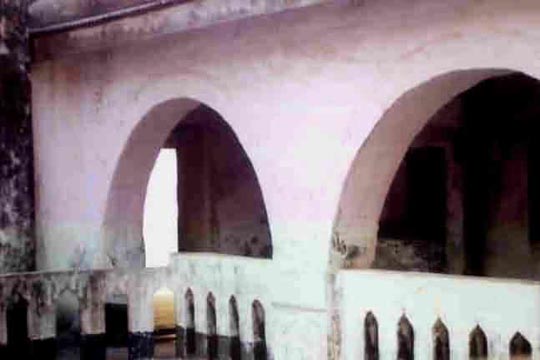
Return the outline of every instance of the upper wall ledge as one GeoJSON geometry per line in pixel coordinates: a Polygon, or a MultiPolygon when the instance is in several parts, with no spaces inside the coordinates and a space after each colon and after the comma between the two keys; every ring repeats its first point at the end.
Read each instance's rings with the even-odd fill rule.
{"type": "Polygon", "coordinates": [[[65,31],[83,26],[89,26],[124,17],[136,15],[172,6],[179,5],[189,2],[194,2],[194,0],[33,0],[29,7],[30,21],[29,25],[32,33],[39,34],[54,32],[65,31]]]}
{"type": "Polygon", "coordinates": [[[87,46],[94,42],[89,39],[99,37],[95,44],[105,45],[107,37],[128,40],[138,40],[145,37],[173,33],[210,26],[210,25],[259,15],[265,15],[326,2],[325,0],[34,0],[29,7],[30,17],[30,32],[33,38],[38,40],[38,52],[44,52],[50,56],[58,50],[57,45],[62,44],[62,50],[66,50],[68,39],[79,41],[84,39],[87,46]],[[51,49],[51,43],[55,43],[51,49]]]}

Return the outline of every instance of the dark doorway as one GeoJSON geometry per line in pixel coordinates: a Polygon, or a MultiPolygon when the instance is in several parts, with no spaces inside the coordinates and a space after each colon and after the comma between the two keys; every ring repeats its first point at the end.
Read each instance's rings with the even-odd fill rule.
{"type": "Polygon", "coordinates": [[[115,347],[123,347],[127,345],[128,337],[128,307],[127,303],[105,303],[105,316],[106,338],[107,345],[115,347]]]}
{"type": "Polygon", "coordinates": [[[8,307],[6,315],[7,325],[7,337],[9,352],[12,357],[29,358],[30,354],[30,342],[28,336],[28,325],[27,321],[28,305],[27,301],[23,298],[19,296],[14,297],[18,299],[8,307]]]}

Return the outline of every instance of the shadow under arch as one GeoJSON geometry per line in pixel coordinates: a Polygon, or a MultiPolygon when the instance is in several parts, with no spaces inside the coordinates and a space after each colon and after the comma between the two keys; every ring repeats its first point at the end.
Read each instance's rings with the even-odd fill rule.
{"type": "Polygon", "coordinates": [[[112,180],[108,192],[104,219],[102,225],[102,232],[104,260],[105,266],[120,267],[133,267],[138,268],[145,267],[143,229],[143,217],[144,203],[149,177],[160,150],[176,127],[181,125],[190,114],[202,107],[208,109],[214,113],[223,127],[238,144],[247,161],[249,170],[254,177],[264,214],[264,224],[267,228],[271,254],[271,238],[266,209],[260,186],[254,169],[249,159],[231,126],[216,112],[206,105],[196,100],[188,98],[177,98],[165,101],[154,106],[133,129],[116,164],[112,180]]]}
{"type": "Polygon", "coordinates": [[[457,96],[488,78],[521,72],[508,69],[468,69],[453,71],[436,76],[414,87],[395,100],[384,113],[358,151],[350,167],[341,192],[333,227],[329,259],[330,271],[335,271],[341,268],[369,268],[374,261],[379,219],[384,205],[386,196],[399,165],[406,153],[408,147],[433,115],[457,96]]]}

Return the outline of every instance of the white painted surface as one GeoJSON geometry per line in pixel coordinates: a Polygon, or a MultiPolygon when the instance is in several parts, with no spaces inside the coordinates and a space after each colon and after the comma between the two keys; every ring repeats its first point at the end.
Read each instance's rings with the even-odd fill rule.
{"type": "Polygon", "coordinates": [[[379,345],[380,359],[384,360],[397,359],[397,325],[401,316],[405,313],[414,328],[415,342],[414,347],[415,359],[433,359],[433,349],[432,328],[439,316],[449,330],[451,359],[469,359],[469,334],[478,323],[485,332],[488,342],[488,357],[495,359],[505,359],[509,357],[509,341],[517,331],[521,332],[532,345],[534,358],[540,359],[540,283],[497,279],[484,279],[480,278],[371,270],[351,270],[338,272],[337,291],[341,298],[340,313],[342,324],[342,359],[364,359],[364,322],[365,316],[369,310],[375,315],[379,328],[379,345]]]}

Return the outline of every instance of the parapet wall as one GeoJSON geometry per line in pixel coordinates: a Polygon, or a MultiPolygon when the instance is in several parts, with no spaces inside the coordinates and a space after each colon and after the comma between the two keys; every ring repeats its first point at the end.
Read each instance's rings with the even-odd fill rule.
{"type": "Polygon", "coordinates": [[[491,359],[505,359],[520,355],[538,359],[540,327],[537,320],[540,315],[540,286],[539,282],[495,279],[372,270],[343,270],[337,275],[336,291],[339,295],[339,308],[341,343],[340,359],[368,359],[375,352],[382,358],[396,358],[398,354],[411,354],[416,359],[466,359],[472,354],[491,359]],[[477,332],[485,340],[485,348],[477,349],[477,332]],[[531,353],[522,352],[527,349],[526,343],[531,353]]]}
{"type": "Polygon", "coordinates": [[[153,354],[155,324],[154,319],[154,297],[157,291],[166,288],[174,293],[178,356],[185,355],[188,339],[187,333],[194,333],[196,353],[205,357],[209,350],[209,338],[218,339],[216,351],[228,355],[234,339],[241,346],[241,350],[248,359],[262,342],[271,359],[271,340],[274,333],[272,326],[272,301],[268,281],[270,260],[266,260],[206,254],[173,255],[170,267],[126,271],[122,270],[98,270],[90,272],[40,272],[9,274],[0,277],[0,352],[11,352],[8,327],[21,324],[10,324],[7,314],[16,304],[25,304],[27,311],[27,331],[31,354],[45,353],[42,358],[54,358],[56,333],[57,311],[60,295],[67,291],[72,293],[78,301],[81,326],[81,351],[96,357],[96,347],[102,349],[97,356],[105,356],[106,311],[105,305],[109,299],[120,296],[127,296],[127,303],[129,338],[125,346],[129,348],[131,358],[144,358],[153,354]],[[211,296],[213,300],[216,334],[209,333],[208,300],[211,296]],[[238,329],[231,329],[231,305],[234,301],[238,329]],[[261,336],[256,328],[255,315],[265,330],[261,336]],[[191,294],[192,309],[189,305],[187,294],[191,294]],[[190,315],[194,317],[194,323],[189,322],[190,315]],[[256,303],[260,310],[255,314],[256,303]]]}

